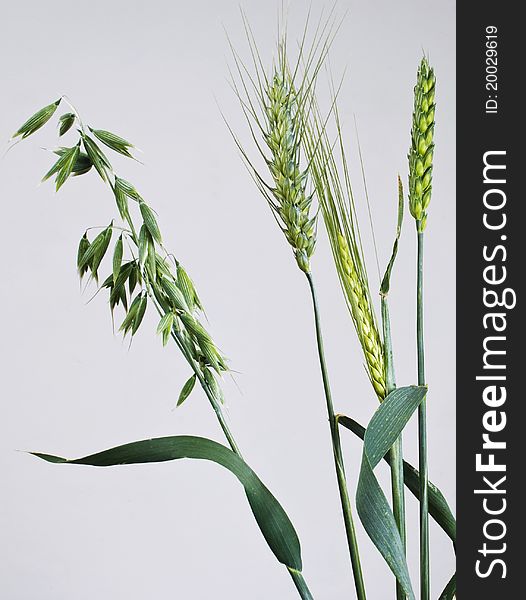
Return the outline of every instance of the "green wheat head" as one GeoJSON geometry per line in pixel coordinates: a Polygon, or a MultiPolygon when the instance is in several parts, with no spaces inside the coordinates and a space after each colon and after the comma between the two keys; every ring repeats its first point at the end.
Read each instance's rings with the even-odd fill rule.
{"type": "Polygon", "coordinates": [[[384,350],[374,315],[374,311],[366,285],[358,273],[355,262],[349,249],[348,239],[340,233],[338,237],[337,258],[337,266],[345,295],[350,308],[358,337],[363,351],[370,380],[379,399],[383,400],[387,394],[384,360],[384,350]]]}
{"type": "Polygon", "coordinates": [[[277,222],[292,250],[298,266],[305,273],[310,273],[310,261],[316,245],[317,213],[312,210],[313,196],[309,179],[310,169],[303,152],[304,123],[303,114],[308,107],[319,70],[326,56],[332,40],[334,24],[331,16],[325,21],[319,22],[310,45],[306,47],[307,23],[295,59],[289,60],[286,32],[280,32],[274,58],[270,69],[264,66],[259,51],[248,22],[244,19],[245,31],[252,61],[250,65],[245,64],[231,46],[236,71],[232,75],[232,86],[243,110],[256,151],[254,155],[243,147],[236,135],[231,131],[251,176],[272,210],[277,222]],[[263,166],[257,164],[258,158],[263,159],[263,166]]]}
{"type": "Polygon", "coordinates": [[[271,206],[281,222],[284,235],[291,246],[298,265],[303,272],[310,272],[310,258],[314,251],[316,240],[316,217],[309,216],[313,197],[307,194],[305,189],[307,172],[300,169],[301,147],[301,123],[298,117],[298,106],[302,101],[295,89],[285,57],[284,49],[280,48],[280,61],[269,83],[265,88],[266,103],[265,112],[267,120],[265,138],[270,154],[268,165],[274,184],[271,190],[275,202],[271,206]]]}
{"type": "Polygon", "coordinates": [[[419,232],[424,231],[427,219],[427,210],[431,198],[434,143],[433,139],[435,124],[435,85],[436,81],[433,68],[429,64],[425,56],[421,61],[417,74],[417,81],[414,91],[414,106],[411,135],[411,147],[408,155],[409,161],[409,206],[412,216],[416,219],[419,232]]]}

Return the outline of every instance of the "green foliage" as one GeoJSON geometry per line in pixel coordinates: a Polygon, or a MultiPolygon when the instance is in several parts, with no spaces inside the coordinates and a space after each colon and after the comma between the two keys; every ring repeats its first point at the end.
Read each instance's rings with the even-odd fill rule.
{"type": "Polygon", "coordinates": [[[192,436],[174,436],[146,440],[130,443],[78,459],[70,460],[52,455],[36,452],[32,454],[51,463],[85,465],[100,467],[170,461],[185,458],[212,461],[224,467],[234,474],[243,486],[255,519],[266,541],[279,562],[296,571],[302,571],[301,551],[299,539],[289,518],[283,508],[251,468],[238,456],[228,448],[209,439],[192,436]]]}
{"type": "Polygon", "coordinates": [[[361,467],[356,495],[356,503],[359,516],[369,536],[382,555],[394,574],[409,600],[415,600],[414,594],[405,557],[405,552],[392,511],[374,473],[374,469],[397,440],[411,416],[425,397],[428,388],[411,386],[396,389],[380,404],[369,424],[365,433],[361,467]]]}

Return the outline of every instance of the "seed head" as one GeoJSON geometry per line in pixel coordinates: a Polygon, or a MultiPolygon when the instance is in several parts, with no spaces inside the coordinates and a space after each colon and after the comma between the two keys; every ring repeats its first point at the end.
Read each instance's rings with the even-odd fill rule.
{"type": "Polygon", "coordinates": [[[360,343],[362,347],[370,380],[380,401],[386,397],[387,393],[383,345],[378,330],[367,289],[355,266],[346,238],[342,234],[338,235],[339,272],[349,305],[360,343]]]}
{"type": "Polygon", "coordinates": [[[297,263],[301,270],[307,273],[310,271],[310,258],[314,251],[316,239],[316,217],[311,218],[309,214],[312,202],[312,196],[307,194],[305,190],[307,173],[300,168],[301,122],[297,112],[298,96],[288,72],[284,68],[280,72],[276,71],[266,91],[266,104],[265,109],[268,128],[265,139],[271,153],[268,164],[274,183],[272,194],[275,200],[272,206],[280,220],[285,237],[293,249],[297,263]]]}
{"type": "Polygon", "coordinates": [[[432,187],[432,166],[434,147],[433,139],[435,123],[435,75],[425,56],[421,62],[417,74],[417,81],[414,91],[414,108],[411,135],[411,145],[409,153],[409,207],[411,213],[418,223],[419,231],[422,232],[425,228],[427,217],[427,208],[430,202],[432,187]]]}

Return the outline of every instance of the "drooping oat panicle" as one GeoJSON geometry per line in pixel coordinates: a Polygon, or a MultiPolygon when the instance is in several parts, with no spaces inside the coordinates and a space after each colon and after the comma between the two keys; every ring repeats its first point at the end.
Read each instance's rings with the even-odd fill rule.
{"type": "MultiPolygon", "coordinates": [[[[119,330],[134,337],[142,324],[148,307],[153,305],[162,317],[158,329],[164,343],[173,337],[208,393],[216,400],[222,400],[221,388],[215,378],[228,370],[226,360],[200,321],[202,306],[192,281],[180,263],[166,252],[155,213],[131,183],[117,176],[109,159],[98,144],[85,131],[90,131],[96,139],[115,152],[133,158],[129,151],[134,145],[109,131],[84,126],[76,112],[63,114],[59,121],[59,136],[65,135],[76,121],[79,125],[77,144],[71,147],[61,147],[54,151],[59,157],[42,180],[46,180],[54,176],[57,190],[72,176],[86,174],[93,167],[112,191],[124,226],[118,226],[113,221],[90,239],[87,230],[79,241],[77,267],[81,278],[90,271],[92,280],[98,281],[99,270],[109,249],[114,231],[118,234],[111,262],[111,273],[100,287],[108,291],[111,313],[121,304],[126,313],[119,330]],[[139,217],[135,222],[133,216],[139,217]]],[[[15,136],[29,137],[41,127],[54,115],[61,99],[40,110],[21,126],[15,136]]]]}
{"type": "Polygon", "coordinates": [[[434,71],[430,66],[426,57],[421,60],[417,73],[417,80],[414,90],[414,105],[411,134],[411,145],[408,156],[409,160],[409,207],[412,215],[418,223],[419,232],[424,231],[427,219],[427,210],[431,198],[434,143],[433,139],[435,124],[435,85],[436,81],[434,71]]]}
{"type": "Polygon", "coordinates": [[[336,268],[342,288],[362,349],[369,378],[380,401],[386,397],[387,393],[383,341],[380,335],[370,292],[354,205],[354,201],[342,138],[338,112],[334,98],[332,111],[334,115],[337,129],[336,143],[331,143],[327,133],[327,119],[323,120],[314,99],[309,113],[304,114],[305,125],[304,146],[310,166],[310,172],[329,238],[336,268]]]}

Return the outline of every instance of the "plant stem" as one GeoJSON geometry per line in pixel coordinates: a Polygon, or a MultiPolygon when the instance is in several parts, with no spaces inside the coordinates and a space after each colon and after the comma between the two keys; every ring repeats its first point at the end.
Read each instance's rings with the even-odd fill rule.
{"type": "Polygon", "coordinates": [[[301,572],[291,568],[288,568],[290,574],[292,578],[298,592],[300,596],[303,600],[313,600],[313,597],[307,585],[301,572]]]}
{"type": "Polygon", "coordinates": [[[196,376],[212,407],[216,415],[216,417],[225,436],[233,452],[243,459],[243,457],[232,432],[227,422],[220,404],[214,395],[194,361],[193,358],[186,353],[183,343],[178,332],[174,332],[174,336],[176,339],[179,347],[184,352],[185,356],[196,376]]]}
{"type": "Polygon", "coordinates": [[[350,500],[346,480],[338,426],[333,405],[325,357],[318,302],[312,275],[310,272],[305,274],[308,280],[312,298],[314,312],[317,344],[320,365],[324,389],[331,435],[334,459],[341,503],[355,584],[358,600],[365,600],[366,596],[360,560],[358,544],[353,520],[350,500]]]}
{"type": "MultiPolygon", "coordinates": [[[[214,411],[221,428],[233,452],[243,459],[242,454],[231,430],[227,422],[220,404],[210,389],[192,357],[187,352],[183,342],[180,338],[180,334],[176,331],[172,331],[171,335],[195,374],[214,411]]],[[[287,566],[287,569],[302,600],[313,600],[313,597],[301,572],[287,566]]],[[[161,316],[164,314],[161,307],[153,295],[152,298],[158,311],[161,316]]]]}
{"type": "MultiPolygon", "coordinates": [[[[405,502],[403,462],[403,452],[402,433],[390,449],[391,465],[391,477],[393,512],[394,516],[400,535],[404,549],[406,545],[405,502]]],[[[389,310],[386,295],[381,295],[381,308],[384,344],[386,371],[386,385],[388,394],[392,392],[396,387],[389,310]]],[[[397,600],[405,600],[406,596],[401,585],[396,581],[396,596],[397,600]]]]}
{"type": "MultiPolygon", "coordinates": [[[[419,459],[420,483],[420,566],[421,600],[429,600],[430,594],[429,567],[429,528],[428,505],[428,479],[426,397],[419,406],[418,417],[419,459]]],[[[423,302],[423,257],[424,249],[423,245],[424,235],[420,228],[421,223],[417,220],[417,345],[418,367],[418,385],[425,385],[423,302]]]]}

